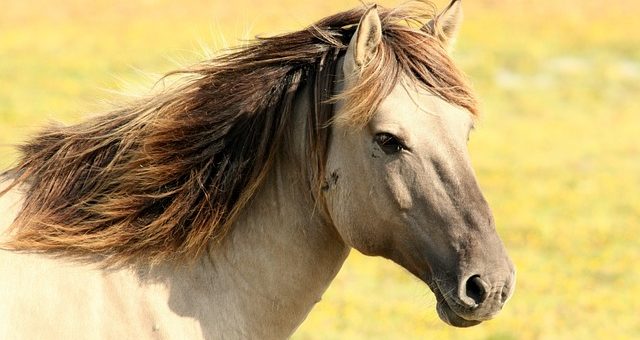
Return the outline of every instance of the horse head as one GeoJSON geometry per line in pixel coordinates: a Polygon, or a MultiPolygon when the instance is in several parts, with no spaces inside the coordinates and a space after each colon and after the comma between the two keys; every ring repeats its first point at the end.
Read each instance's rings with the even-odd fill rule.
{"type": "MultiPolygon", "coordinates": [[[[365,123],[353,117],[369,108],[357,108],[358,92],[367,92],[359,87],[362,80],[386,65],[379,58],[390,58],[384,51],[384,40],[380,17],[375,7],[370,7],[363,16],[346,52],[342,66],[342,94],[336,105],[336,115],[328,155],[327,172],[333,185],[325,194],[329,213],[337,231],[347,244],[365,254],[385,257],[399,264],[428,284],[436,296],[438,314],[446,323],[461,327],[473,326],[496,315],[513,292],[515,279],[514,268],[496,231],[493,216],[476,180],[467,149],[467,143],[474,119],[469,111],[448,101],[412,80],[416,75],[401,74],[388,95],[369,114],[365,123]]],[[[424,27],[423,31],[439,41],[442,47],[433,57],[444,59],[460,22],[460,1],[454,1],[447,9],[424,27]]]]}

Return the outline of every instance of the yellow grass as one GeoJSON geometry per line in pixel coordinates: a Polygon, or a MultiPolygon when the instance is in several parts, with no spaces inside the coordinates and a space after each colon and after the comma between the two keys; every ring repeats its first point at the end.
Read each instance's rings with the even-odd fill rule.
{"type": "MultiPolygon", "coordinates": [[[[500,232],[519,270],[515,296],[496,319],[471,329],[453,329],[443,324],[435,314],[433,297],[426,287],[397,266],[382,259],[365,257],[354,252],[330,289],[294,337],[300,339],[395,339],[416,338],[457,339],[599,339],[640,338],[640,103],[640,4],[636,1],[555,0],[465,1],[466,19],[455,58],[472,79],[483,100],[484,114],[470,145],[479,180],[495,214],[500,232]]],[[[276,33],[294,29],[359,2],[274,0],[269,2],[201,0],[83,1],[78,0],[30,1],[8,0],[0,11],[0,166],[8,165],[16,156],[6,144],[19,142],[50,118],[71,123],[106,106],[100,100],[117,98],[109,90],[129,92],[130,82],[148,88],[156,77],[148,74],[167,72],[181,64],[194,62],[202,58],[202,46],[218,47],[237,44],[239,38],[261,33],[276,33]]]]}

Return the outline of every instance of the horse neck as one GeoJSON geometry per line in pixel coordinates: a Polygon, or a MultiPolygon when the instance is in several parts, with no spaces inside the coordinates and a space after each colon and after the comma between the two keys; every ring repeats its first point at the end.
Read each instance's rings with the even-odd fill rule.
{"type": "MultiPolygon", "coordinates": [[[[204,324],[216,324],[220,327],[209,329],[214,334],[228,334],[239,332],[252,338],[282,338],[291,334],[318,301],[343,264],[349,249],[320,215],[320,208],[309,199],[309,187],[304,154],[300,154],[298,137],[303,136],[306,127],[307,89],[302,89],[301,99],[297,99],[289,136],[298,136],[284,143],[291,145],[281,147],[271,171],[256,195],[243,211],[223,242],[211,245],[208,253],[200,263],[197,275],[209,277],[203,280],[190,281],[181,273],[179,278],[184,290],[179,296],[199,290],[193,287],[200,282],[204,282],[202,298],[207,299],[211,313],[204,324]]],[[[189,299],[173,299],[177,301],[189,299]]]]}

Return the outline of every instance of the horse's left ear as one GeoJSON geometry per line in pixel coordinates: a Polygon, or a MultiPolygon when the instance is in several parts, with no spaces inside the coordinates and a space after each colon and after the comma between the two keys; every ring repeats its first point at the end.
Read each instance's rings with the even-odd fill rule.
{"type": "Polygon", "coordinates": [[[461,0],[452,0],[450,4],[439,14],[433,19],[426,23],[423,30],[435,36],[450,50],[453,48],[459,30],[463,19],[463,14],[461,0]]]}
{"type": "Polygon", "coordinates": [[[373,58],[379,45],[382,40],[382,27],[380,18],[377,10],[377,6],[373,5],[367,9],[363,15],[347,49],[345,57],[345,66],[347,74],[362,70],[362,67],[373,58]]]}

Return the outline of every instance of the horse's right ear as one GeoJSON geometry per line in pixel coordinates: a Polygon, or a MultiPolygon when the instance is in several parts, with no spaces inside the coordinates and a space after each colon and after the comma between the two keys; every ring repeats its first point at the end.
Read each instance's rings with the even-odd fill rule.
{"type": "Polygon", "coordinates": [[[463,19],[463,14],[461,0],[452,0],[448,6],[439,14],[433,19],[426,23],[422,29],[428,33],[438,38],[445,46],[448,50],[452,49],[454,44],[463,19]]]}
{"type": "Polygon", "coordinates": [[[363,15],[353,36],[350,42],[345,57],[344,68],[345,74],[351,74],[354,72],[359,72],[366,63],[370,61],[375,54],[378,47],[382,40],[382,27],[376,4],[367,9],[363,15]]]}

